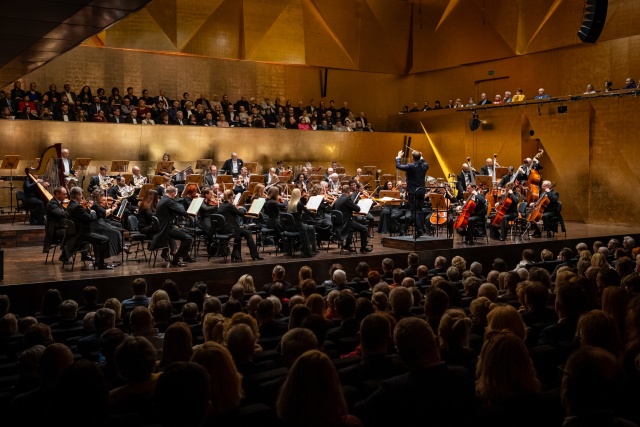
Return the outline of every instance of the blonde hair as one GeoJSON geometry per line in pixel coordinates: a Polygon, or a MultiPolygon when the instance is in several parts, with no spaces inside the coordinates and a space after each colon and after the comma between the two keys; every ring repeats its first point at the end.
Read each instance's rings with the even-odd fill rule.
{"type": "Polygon", "coordinates": [[[291,193],[291,198],[288,203],[287,208],[287,212],[292,213],[297,213],[297,205],[301,198],[301,192],[299,188],[294,188],[291,193]]]}
{"type": "Polygon", "coordinates": [[[240,402],[243,396],[242,385],[242,376],[237,370],[231,355],[225,347],[218,343],[209,341],[196,348],[190,360],[200,365],[206,369],[209,374],[210,388],[210,399],[212,406],[211,413],[214,415],[226,413],[240,406],[240,402]]]}
{"type": "Polygon", "coordinates": [[[611,268],[610,267],[604,254],[600,253],[601,252],[597,252],[592,255],[591,260],[591,266],[594,267],[598,267],[603,269],[607,268],[611,268]]]}
{"type": "Polygon", "coordinates": [[[203,323],[203,334],[205,342],[214,341],[212,342],[223,343],[224,341],[224,322],[225,320],[222,314],[216,313],[207,313],[204,318],[203,323]]]}
{"type": "Polygon", "coordinates": [[[467,348],[469,345],[469,338],[472,322],[466,315],[463,309],[448,309],[441,318],[438,330],[438,337],[441,350],[454,350],[462,348],[467,348]]]}
{"type": "Polygon", "coordinates": [[[508,330],[523,341],[526,339],[526,327],[521,316],[513,306],[509,305],[503,306],[496,306],[487,314],[487,332],[494,330],[500,331],[506,329],[508,330]]]}
{"type": "Polygon", "coordinates": [[[169,296],[167,292],[161,289],[159,289],[154,292],[151,297],[149,302],[149,306],[148,307],[151,313],[153,314],[156,305],[162,300],[164,300],[170,302],[170,300],[169,296]]]}
{"type": "Polygon", "coordinates": [[[255,293],[256,291],[254,283],[253,278],[252,276],[248,274],[244,274],[239,278],[237,283],[242,285],[245,293],[255,293]]]}
{"type": "Polygon", "coordinates": [[[459,256],[454,256],[451,261],[451,266],[458,268],[459,272],[461,273],[465,271],[466,269],[466,261],[463,257],[459,256]]]}

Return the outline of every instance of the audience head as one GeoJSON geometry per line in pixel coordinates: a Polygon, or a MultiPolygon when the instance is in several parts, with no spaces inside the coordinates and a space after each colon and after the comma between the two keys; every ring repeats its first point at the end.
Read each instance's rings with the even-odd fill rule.
{"type": "Polygon", "coordinates": [[[212,406],[211,411],[212,415],[218,415],[226,413],[239,407],[243,395],[241,377],[237,370],[230,353],[222,344],[216,342],[208,341],[195,349],[191,361],[201,365],[209,374],[210,401],[212,406]]]}
{"type": "Polygon", "coordinates": [[[516,309],[510,305],[505,305],[503,306],[497,306],[491,309],[487,316],[488,325],[487,326],[487,332],[493,330],[501,331],[502,330],[508,330],[523,341],[526,339],[526,327],[522,318],[516,309]]]}
{"type": "Polygon", "coordinates": [[[294,327],[284,334],[281,340],[281,354],[283,366],[290,368],[301,355],[310,350],[318,349],[318,341],[313,332],[309,329],[301,327],[294,327]]]}

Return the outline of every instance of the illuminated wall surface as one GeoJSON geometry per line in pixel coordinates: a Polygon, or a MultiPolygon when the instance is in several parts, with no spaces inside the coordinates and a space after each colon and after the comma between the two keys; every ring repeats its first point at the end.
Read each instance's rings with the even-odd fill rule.
{"type": "MultiPolygon", "coordinates": [[[[610,1],[606,24],[597,44],[582,44],[576,34],[581,24],[584,1],[576,0],[348,0],[155,0],[150,5],[23,78],[24,83],[35,81],[43,91],[51,83],[69,83],[76,90],[88,83],[92,89],[133,86],[138,96],[144,87],[154,96],[163,88],[170,98],[179,98],[187,90],[195,100],[203,92],[209,97],[226,93],[233,100],[246,96],[292,99],[293,103],[334,99],[339,107],[346,100],[355,112],[364,111],[376,129],[398,132],[387,136],[332,136],[328,143],[316,136],[261,134],[243,130],[243,138],[235,142],[234,130],[216,130],[215,142],[220,144],[220,156],[237,143],[265,160],[287,156],[293,161],[309,158],[325,161],[336,157],[323,149],[335,146],[346,165],[360,164],[359,157],[366,153],[366,161],[392,168],[392,158],[402,144],[403,132],[414,136],[413,144],[429,146],[420,121],[441,153],[441,161],[457,172],[468,155],[478,165],[497,151],[500,163],[519,164],[523,156],[545,149],[543,177],[557,181],[565,217],[597,223],[612,222],[637,223],[638,169],[631,167],[638,154],[638,105],[636,97],[569,102],[567,115],[556,114],[557,104],[549,104],[539,116],[536,105],[507,109],[496,109],[479,118],[490,122],[474,133],[468,129],[469,113],[433,112],[401,117],[396,113],[406,104],[463,99],[486,92],[489,97],[522,87],[529,98],[542,86],[553,96],[581,94],[590,82],[600,91],[605,80],[613,80],[615,88],[622,88],[626,76],[640,80],[640,30],[640,2],[629,0],[610,1]],[[269,140],[264,149],[283,151],[281,156],[254,151],[253,140],[269,140]],[[526,134],[528,128],[536,130],[533,140],[526,134]],[[324,87],[324,69],[329,71],[324,87]]],[[[74,151],[99,149],[94,158],[111,159],[114,146],[128,148],[114,153],[139,154],[149,161],[172,143],[158,130],[129,130],[86,132],[83,127],[100,125],[78,125],[80,136],[60,130],[56,135],[74,144],[74,151]]],[[[39,124],[31,128],[1,123],[3,153],[37,142],[33,157],[49,139],[47,125],[39,124]]],[[[211,137],[201,130],[176,136],[182,143],[203,147],[211,137]]],[[[432,157],[434,177],[443,171],[432,157]]]]}

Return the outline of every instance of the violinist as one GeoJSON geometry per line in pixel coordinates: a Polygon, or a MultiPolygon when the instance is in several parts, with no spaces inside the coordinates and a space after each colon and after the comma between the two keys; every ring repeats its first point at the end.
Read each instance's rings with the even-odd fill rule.
{"type": "Polygon", "coordinates": [[[263,208],[266,216],[266,223],[267,227],[274,230],[274,234],[279,245],[283,229],[279,217],[279,213],[287,207],[280,196],[280,191],[278,187],[272,185],[267,192],[267,200],[263,208]]]}
{"type": "Polygon", "coordinates": [[[308,183],[306,178],[305,177],[304,173],[300,172],[295,178],[293,182],[296,187],[300,189],[302,193],[303,193],[307,192],[307,187],[308,183]]]}
{"type": "Polygon", "coordinates": [[[151,189],[147,193],[143,199],[138,205],[136,216],[138,220],[138,229],[141,233],[147,235],[150,239],[153,234],[152,228],[153,228],[152,218],[155,214],[158,200],[158,191],[151,189]]]}
{"type": "Polygon", "coordinates": [[[310,197],[320,195],[324,195],[324,200],[320,204],[317,210],[313,216],[312,214],[312,219],[315,227],[326,229],[331,227],[331,204],[333,201],[333,199],[329,199],[325,191],[326,186],[321,185],[325,181],[321,181],[321,184],[314,185],[311,189],[309,195],[310,197]]]}
{"type": "Polygon", "coordinates": [[[90,223],[90,228],[91,232],[99,234],[108,238],[108,250],[104,257],[109,258],[117,255],[122,251],[123,245],[123,241],[120,223],[109,219],[113,217],[113,213],[117,212],[118,200],[110,204],[107,198],[101,190],[95,189],[91,196],[93,203],[92,209],[96,214],[96,220],[90,223]]]}
{"type": "Polygon", "coordinates": [[[226,190],[223,196],[223,200],[219,207],[218,212],[225,217],[225,228],[224,232],[230,234],[234,234],[234,243],[232,255],[232,261],[241,261],[241,238],[245,239],[250,250],[252,260],[262,260],[256,246],[251,234],[248,230],[241,228],[238,224],[238,217],[244,217],[244,209],[239,209],[233,205],[234,194],[232,190],[226,190]]]}
{"type": "MultiPolygon", "coordinates": [[[[349,185],[351,190],[351,197],[353,201],[357,204],[360,199],[366,198],[370,198],[369,193],[365,189],[363,184],[358,182],[354,179],[349,181],[349,185]]],[[[365,217],[358,216],[357,219],[358,221],[366,224],[368,228],[368,237],[373,238],[372,232],[374,225],[374,218],[370,211],[365,217]]]]}
{"type": "Polygon", "coordinates": [[[518,212],[517,208],[521,197],[517,191],[514,191],[515,183],[507,183],[503,190],[503,194],[499,202],[495,206],[496,211],[501,210],[502,212],[502,205],[505,204],[506,199],[510,199],[510,205],[503,214],[500,224],[492,224],[491,235],[494,239],[497,234],[497,226],[500,226],[499,241],[505,241],[506,239],[508,222],[518,217],[518,212]]]}
{"type": "Polygon", "coordinates": [[[251,197],[250,201],[252,202],[256,199],[261,198],[266,198],[267,196],[265,192],[265,185],[260,183],[258,183],[254,188],[251,197]]]}
{"type": "Polygon", "coordinates": [[[467,227],[464,229],[459,229],[459,233],[465,236],[465,243],[469,245],[474,245],[474,235],[477,237],[483,237],[486,233],[486,223],[485,219],[487,208],[485,198],[481,191],[477,191],[477,188],[475,184],[470,184],[467,188],[467,192],[471,193],[467,201],[471,200],[475,202],[475,209],[470,214],[467,227]],[[477,231],[476,227],[477,223],[482,225],[482,231],[477,231]]]}
{"type": "Polygon", "coordinates": [[[266,175],[265,173],[264,182],[265,186],[270,186],[274,185],[279,182],[279,178],[278,174],[277,169],[272,167],[272,169],[271,167],[266,175]]]}
{"type": "Polygon", "coordinates": [[[219,201],[211,188],[207,188],[203,190],[202,194],[205,199],[198,212],[199,225],[206,234],[209,244],[211,244],[214,231],[211,221],[211,214],[218,213],[219,201]]]}
{"type": "Polygon", "coordinates": [[[236,194],[240,193],[241,194],[248,190],[248,183],[249,179],[244,180],[246,179],[242,175],[238,175],[234,181],[234,185],[233,190],[234,194],[236,194]]]}
{"type": "Polygon", "coordinates": [[[164,194],[165,190],[170,186],[171,186],[171,177],[166,175],[163,179],[162,183],[160,183],[156,189],[158,196],[158,198],[161,198],[164,194]]]}
{"type": "Polygon", "coordinates": [[[191,203],[195,198],[199,197],[199,189],[196,183],[189,183],[184,190],[180,201],[185,209],[186,210],[188,209],[191,203]]]}
{"type": "MultiPolygon", "coordinates": [[[[549,199],[548,205],[546,206],[542,215],[543,229],[547,231],[546,237],[551,238],[550,223],[560,215],[558,201],[559,197],[559,193],[554,190],[551,182],[547,180],[542,182],[542,191],[549,199]]],[[[532,222],[531,225],[535,230],[532,236],[537,238],[541,238],[541,230],[535,222],[532,222]]],[[[536,204],[531,202],[530,206],[534,206],[536,204]]],[[[542,198],[545,195],[541,195],[542,198]]]]}
{"type": "MultiPolygon", "coordinates": [[[[65,227],[64,220],[67,216],[63,203],[67,198],[67,188],[60,186],[53,189],[53,197],[46,205],[46,211],[47,227],[45,231],[44,245],[43,248],[44,252],[48,251],[51,244],[55,241],[60,242],[64,236],[65,232],[65,227]]],[[[64,245],[63,247],[63,252],[60,257],[60,260],[64,260],[68,258],[64,253],[64,245]]]]}
{"type": "MultiPolygon", "coordinates": [[[[380,219],[377,231],[379,233],[395,233],[398,231],[397,216],[392,223],[392,212],[399,210],[399,207],[394,205],[388,204],[384,204],[380,211],[380,219]]],[[[392,181],[386,181],[383,190],[393,191],[395,189],[392,181]]]]}
{"type": "MultiPolygon", "coordinates": [[[[77,232],[67,240],[66,247],[69,252],[74,252],[81,249],[88,243],[93,244],[93,252],[96,258],[94,262],[94,266],[101,270],[108,269],[113,269],[113,266],[107,265],[104,261],[109,251],[109,237],[102,235],[91,231],[91,223],[97,220],[97,213],[92,209],[94,201],[84,202],[83,191],[80,187],[72,187],[69,193],[70,201],[67,210],[68,218],[73,221],[77,232]]],[[[84,260],[91,260],[88,256],[84,260]]]]}
{"type": "Polygon", "coordinates": [[[299,188],[295,188],[292,192],[290,201],[287,207],[287,212],[292,214],[298,232],[299,232],[301,244],[301,251],[304,257],[311,257],[317,254],[315,230],[313,226],[305,223],[302,219],[302,214],[304,213],[311,214],[308,210],[301,199],[301,192],[299,188]]]}

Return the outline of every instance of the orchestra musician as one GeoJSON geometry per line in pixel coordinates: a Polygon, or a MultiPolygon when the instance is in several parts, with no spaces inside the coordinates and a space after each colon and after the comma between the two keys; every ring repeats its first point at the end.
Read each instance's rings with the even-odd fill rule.
{"type": "Polygon", "coordinates": [[[235,178],[240,172],[244,164],[242,159],[239,159],[237,153],[233,152],[230,159],[226,160],[221,168],[222,172],[225,174],[230,174],[235,178]]]}
{"type": "Polygon", "coordinates": [[[273,168],[270,168],[267,174],[265,174],[264,178],[264,182],[265,186],[270,186],[275,184],[280,181],[279,180],[277,169],[272,167],[273,168]]]}
{"type": "Polygon", "coordinates": [[[339,234],[341,238],[346,240],[345,245],[343,249],[349,252],[354,252],[357,250],[351,246],[353,236],[351,231],[356,231],[360,233],[360,252],[363,253],[371,252],[372,249],[367,247],[368,232],[366,226],[357,222],[353,218],[353,212],[360,212],[360,207],[354,203],[351,197],[351,190],[350,186],[346,185],[342,187],[342,193],[335,202],[334,207],[335,210],[339,210],[342,214],[343,220],[339,230],[334,230],[334,232],[339,234]]]}
{"type": "Polygon", "coordinates": [[[68,218],[75,224],[76,233],[71,236],[67,239],[66,246],[67,253],[73,253],[85,246],[87,243],[92,244],[95,258],[94,266],[102,270],[109,269],[113,269],[113,266],[105,264],[105,260],[109,251],[109,237],[102,235],[91,231],[91,223],[97,220],[97,213],[92,209],[94,201],[88,201],[84,207],[84,199],[81,187],[72,187],[69,193],[70,202],[67,208],[67,212],[68,218]]]}
{"type": "MultiPolygon", "coordinates": [[[[548,238],[552,237],[549,224],[559,216],[559,206],[558,201],[559,197],[559,193],[553,190],[551,181],[546,180],[542,182],[542,190],[549,199],[549,203],[545,208],[542,214],[543,229],[547,231],[546,237],[548,238]]],[[[541,230],[535,222],[531,222],[531,226],[535,230],[532,236],[537,238],[541,238],[541,230]]],[[[534,202],[529,205],[534,206],[534,202]]]]}
{"type": "Polygon", "coordinates": [[[333,172],[329,177],[328,186],[328,190],[330,194],[336,195],[340,194],[341,190],[341,185],[339,180],[339,176],[337,173],[333,172]]]}
{"type": "Polygon", "coordinates": [[[314,185],[309,193],[309,197],[314,196],[323,195],[324,197],[323,201],[320,204],[315,214],[312,214],[312,220],[315,227],[325,229],[331,228],[331,203],[334,199],[329,199],[326,193],[326,182],[322,181],[318,184],[314,185]]]}
{"type": "Polygon", "coordinates": [[[87,190],[91,193],[97,188],[104,190],[108,190],[114,183],[112,178],[108,176],[108,167],[102,164],[99,168],[99,174],[91,177],[87,190]]]}
{"type": "MultiPolygon", "coordinates": [[[[354,179],[349,181],[349,185],[351,189],[351,196],[353,201],[357,204],[359,200],[365,198],[369,199],[371,197],[364,187],[364,184],[360,183],[354,179]]],[[[370,211],[363,217],[358,216],[358,220],[367,224],[369,232],[368,238],[373,238],[372,232],[374,225],[374,218],[370,211]]]]}
{"type": "MultiPolygon", "coordinates": [[[[397,216],[395,222],[392,221],[392,212],[399,210],[398,206],[390,204],[384,204],[380,211],[380,218],[377,231],[379,233],[395,233],[399,230],[397,222],[397,216]]],[[[382,189],[383,190],[393,191],[395,189],[392,181],[386,181],[382,189]]]]}
{"type": "MultiPolygon", "coordinates": [[[[488,158],[486,160],[486,165],[480,168],[480,175],[484,175],[493,176],[494,171],[494,167],[493,160],[494,159],[488,158]]],[[[498,165],[496,161],[496,167],[499,167],[499,163],[498,165]]]]}
{"type": "Polygon", "coordinates": [[[217,167],[216,165],[211,165],[207,174],[205,174],[204,179],[204,183],[210,186],[212,186],[217,182],[217,178],[218,174],[217,167]]]}
{"type": "MultiPolygon", "coordinates": [[[[505,241],[506,239],[508,222],[518,217],[518,204],[520,200],[520,194],[514,190],[515,185],[512,183],[507,183],[503,190],[504,194],[500,201],[495,206],[497,211],[507,198],[511,199],[511,203],[507,211],[503,216],[500,226],[500,230],[499,241],[505,241]]],[[[491,235],[494,239],[498,231],[492,225],[491,235]]]]}
{"type": "Polygon", "coordinates": [[[111,207],[106,197],[100,189],[95,189],[91,196],[93,202],[92,209],[96,214],[96,219],[90,223],[90,228],[91,232],[104,236],[108,238],[108,249],[105,254],[105,258],[109,258],[118,255],[122,251],[123,245],[123,241],[120,223],[112,220],[114,212],[117,212],[119,201],[115,199],[111,207]]]}
{"type": "Polygon", "coordinates": [[[477,188],[475,184],[470,184],[467,188],[467,192],[471,193],[470,197],[475,203],[475,209],[470,214],[467,227],[463,230],[459,230],[460,234],[465,235],[465,243],[469,245],[474,245],[474,236],[481,237],[486,234],[486,223],[485,218],[487,209],[486,200],[481,191],[477,191],[477,188]],[[482,225],[482,231],[478,232],[476,227],[477,223],[482,225]]]}
{"type": "Polygon", "coordinates": [[[61,158],[64,170],[65,184],[70,181],[77,180],[77,175],[76,171],[72,169],[72,159],[69,158],[69,151],[66,147],[61,150],[61,158]]]}
{"type": "Polygon", "coordinates": [[[219,200],[211,188],[206,188],[202,191],[202,195],[205,199],[198,212],[199,225],[205,233],[207,237],[207,241],[211,244],[214,231],[211,220],[211,214],[218,213],[219,200]]]}
{"type": "Polygon", "coordinates": [[[507,174],[504,175],[500,181],[499,185],[498,183],[498,188],[503,188],[505,187],[507,183],[516,181],[515,180],[515,176],[514,167],[509,165],[507,174]]]}
{"type": "Polygon", "coordinates": [[[161,198],[164,194],[165,190],[170,186],[171,186],[171,177],[169,176],[165,176],[162,182],[160,183],[156,189],[158,196],[158,198],[161,198]]]}
{"type": "Polygon", "coordinates": [[[234,195],[233,190],[226,190],[223,195],[223,199],[218,209],[218,213],[224,216],[225,220],[225,228],[224,232],[230,234],[234,234],[234,243],[232,255],[232,261],[241,261],[241,239],[245,239],[249,248],[252,260],[261,260],[263,259],[258,252],[250,231],[240,227],[238,224],[238,217],[244,217],[244,209],[239,209],[233,205],[234,195]]]}
{"type": "Polygon", "coordinates": [[[323,179],[326,183],[330,182],[330,178],[333,173],[334,173],[334,169],[333,167],[328,167],[323,179]]]}
{"type": "Polygon", "coordinates": [[[291,194],[291,199],[287,206],[287,212],[292,214],[298,231],[300,236],[302,257],[311,257],[317,254],[316,238],[314,226],[305,223],[302,218],[303,213],[311,214],[301,199],[302,191],[298,188],[294,188],[291,194]]]}
{"type": "MultiPolygon", "coordinates": [[[[171,172],[162,171],[158,173],[161,175],[162,175],[171,177],[174,173],[175,169],[176,169],[174,165],[172,165],[171,168],[171,172]]],[[[163,156],[162,161],[165,162],[171,161],[171,158],[169,154],[168,153],[164,153],[163,156]]]]}
{"type": "Polygon", "coordinates": [[[280,189],[276,186],[272,186],[267,191],[267,200],[264,205],[263,210],[266,216],[266,223],[267,227],[274,230],[274,234],[279,245],[281,245],[280,241],[283,229],[279,217],[280,211],[285,209],[287,205],[284,202],[280,195],[280,189]]]}
{"type": "Polygon", "coordinates": [[[136,216],[138,220],[138,231],[150,238],[153,236],[153,226],[152,218],[156,212],[156,207],[159,199],[157,190],[150,189],[145,196],[142,201],[139,202],[136,212],[136,216]]]}
{"type": "MultiPolygon", "coordinates": [[[[46,211],[47,227],[45,230],[45,235],[43,248],[43,252],[47,252],[54,240],[59,242],[63,239],[65,232],[65,226],[64,221],[67,217],[67,215],[63,204],[67,198],[68,193],[66,187],[60,186],[53,189],[53,197],[46,205],[46,211]]],[[[63,261],[69,257],[65,254],[65,248],[63,244],[62,249],[62,253],[59,259],[63,261]]]]}
{"type": "MultiPolygon", "coordinates": [[[[174,220],[178,217],[182,217],[186,216],[186,211],[182,205],[175,200],[177,193],[176,187],[170,185],[166,189],[164,195],[157,204],[156,215],[159,221],[159,229],[154,236],[149,246],[151,250],[162,247],[167,239],[175,239],[180,240],[180,245],[171,262],[171,266],[185,267],[185,263],[196,262],[189,255],[190,250],[193,240],[189,234],[174,225],[174,220]]],[[[168,251],[165,249],[162,254],[163,259],[168,259],[168,251]]]]}
{"type": "Polygon", "coordinates": [[[530,174],[531,170],[535,170],[539,171],[543,168],[539,161],[537,157],[534,157],[534,159],[529,158],[525,158],[523,163],[518,169],[516,173],[516,179],[522,183],[527,182],[530,174]]]}
{"type": "Polygon", "coordinates": [[[175,200],[180,202],[183,206],[186,211],[193,200],[199,197],[199,189],[196,183],[189,183],[184,190],[181,198],[175,200]]]}
{"type": "Polygon", "coordinates": [[[413,163],[401,164],[401,157],[404,151],[400,150],[396,158],[396,168],[406,172],[407,193],[407,197],[412,213],[415,213],[415,222],[417,237],[420,237],[424,232],[424,221],[422,211],[424,204],[424,196],[426,192],[424,186],[426,173],[430,167],[425,161],[420,152],[414,150],[412,153],[413,163]]]}
{"type": "Polygon", "coordinates": [[[147,177],[141,174],[140,168],[137,166],[133,166],[132,171],[132,177],[129,184],[131,186],[137,190],[136,195],[138,194],[140,189],[147,181],[147,177]]]}
{"type": "MultiPolygon", "coordinates": [[[[432,216],[435,212],[431,205],[429,194],[442,194],[446,200],[447,207],[450,207],[452,203],[456,201],[456,197],[452,194],[448,183],[439,184],[435,178],[430,178],[427,182],[427,187],[431,188],[425,198],[427,206],[426,212],[427,212],[426,217],[430,219],[426,224],[429,229],[430,234],[434,231],[432,226],[431,219],[432,216]]],[[[438,214],[440,218],[444,217],[446,217],[447,230],[451,233],[453,229],[453,219],[451,214],[447,208],[447,212],[439,211],[438,214]]],[[[439,218],[435,223],[441,223],[439,218]]]]}
{"type": "Polygon", "coordinates": [[[38,183],[44,187],[48,187],[49,183],[40,178],[36,175],[27,175],[23,185],[24,198],[23,203],[29,212],[29,221],[31,225],[44,225],[45,206],[45,202],[43,201],[43,197],[40,193],[38,183]]]}
{"type": "Polygon", "coordinates": [[[307,180],[304,173],[302,172],[295,177],[293,184],[303,192],[307,192],[308,181],[307,180]]]}
{"type": "Polygon", "coordinates": [[[241,194],[248,190],[248,186],[249,178],[245,178],[243,175],[239,175],[235,178],[234,183],[233,191],[235,195],[236,194],[240,193],[241,194]]]}
{"type": "Polygon", "coordinates": [[[458,200],[462,200],[464,196],[464,192],[469,184],[475,184],[475,177],[476,171],[466,163],[462,163],[462,171],[457,175],[457,179],[456,188],[458,192],[457,196],[458,200]]]}
{"type": "Polygon", "coordinates": [[[265,192],[265,185],[260,183],[258,183],[254,188],[251,197],[250,201],[253,202],[255,199],[260,198],[266,198],[267,196],[265,192]]]}

